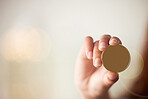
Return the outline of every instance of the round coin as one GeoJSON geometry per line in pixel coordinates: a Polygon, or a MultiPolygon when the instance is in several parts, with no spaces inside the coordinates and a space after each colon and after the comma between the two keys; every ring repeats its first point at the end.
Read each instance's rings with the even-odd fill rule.
{"type": "Polygon", "coordinates": [[[117,44],[119,45],[112,45],[108,46],[106,50],[104,51],[103,52],[101,57],[103,65],[106,69],[112,72],[120,72],[124,70],[128,67],[130,60],[130,54],[128,50],[123,45],[117,44]]]}

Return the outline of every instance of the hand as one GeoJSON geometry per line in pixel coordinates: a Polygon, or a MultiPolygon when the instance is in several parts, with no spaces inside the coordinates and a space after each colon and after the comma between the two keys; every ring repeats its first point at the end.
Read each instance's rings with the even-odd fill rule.
{"type": "Polygon", "coordinates": [[[116,37],[112,37],[109,35],[104,35],[102,36],[101,36],[100,40],[93,42],[93,38],[89,36],[86,37],[83,44],[77,59],[76,65],[75,76],[75,82],[78,88],[79,88],[83,95],[85,99],[109,99],[109,95],[108,91],[109,89],[118,79],[119,78],[117,73],[111,72],[104,68],[106,67],[102,66],[101,56],[102,52],[103,51],[110,45],[112,45],[121,44],[121,43],[120,39],[116,37]]]}

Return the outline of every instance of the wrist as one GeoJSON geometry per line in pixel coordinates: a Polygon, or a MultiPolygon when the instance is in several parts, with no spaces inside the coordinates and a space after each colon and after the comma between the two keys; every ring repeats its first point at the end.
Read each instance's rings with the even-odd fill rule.
{"type": "Polygon", "coordinates": [[[108,92],[100,96],[95,96],[83,95],[83,99],[110,99],[109,93],[108,92]]]}

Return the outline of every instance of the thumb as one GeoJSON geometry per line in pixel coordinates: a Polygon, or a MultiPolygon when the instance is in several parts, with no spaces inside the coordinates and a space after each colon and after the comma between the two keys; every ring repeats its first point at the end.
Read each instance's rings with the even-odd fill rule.
{"type": "Polygon", "coordinates": [[[118,81],[119,77],[118,73],[116,73],[108,71],[104,77],[104,83],[106,87],[106,88],[110,88],[114,83],[118,81]]]}

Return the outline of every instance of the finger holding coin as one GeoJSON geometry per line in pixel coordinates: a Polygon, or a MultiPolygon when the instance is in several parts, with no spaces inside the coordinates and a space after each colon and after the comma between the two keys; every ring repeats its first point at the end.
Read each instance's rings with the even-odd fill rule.
{"type": "Polygon", "coordinates": [[[110,35],[104,35],[100,37],[100,39],[99,43],[98,48],[100,51],[104,51],[109,45],[109,41],[111,37],[110,35]]]}
{"type": "Polygon", "coordinates": [[[121,40],[117,37],[114,36],[110,38],[112,39],[109,40],[109,44],[112,45],[122,44],[121,40]]]}
{"type": "Polygon", "coordinates": [[[114,37],[110,37],[110,35],[105,35],[100,38],[100,39],[99,46],[99,47],[102,52],[101,57],[101,65],[102,63],[104,67],[108,70],[112,72],[116,72],[116,73],[120,72],[124,70],[128,67],[130,60],[130,54],[127,48],[122,45],[120,44],[122,44],[121,40],[117,37],[113,36],[114,37]],[[107,45],[104,47],[102,47],[103,48],[105,49],[101,49],[101,48],[102,44],[101,46],[100,42],[101,44],[103,42],[107,45]]]}
{"type": "Polygon", "coordinates": [[[130,60],[130,54],[127,48],[122,45],[120,44],[122,44],[121,40],[117,37],[115,36],[111,37],[110,35],[105,35],[101,36],[99,41],[97,41],[94,43],[93,56],[93,62],[94,66],[98,68],[99,67],[103,65],[108,71],[115,72],[117,73],[122,71],[126,69],[128,67],[130,60]],[[98,45],[98,49],[97,47],[98,45]]]}

